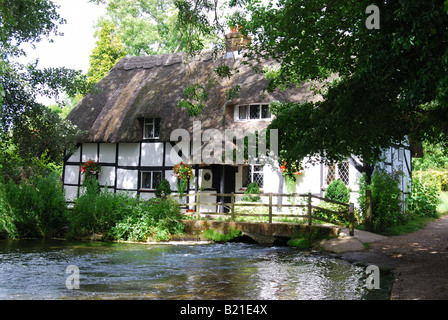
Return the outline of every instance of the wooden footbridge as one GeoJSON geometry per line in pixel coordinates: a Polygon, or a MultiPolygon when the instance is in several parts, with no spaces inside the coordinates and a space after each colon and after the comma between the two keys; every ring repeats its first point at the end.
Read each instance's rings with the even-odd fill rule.
{"type": "MultiPolygon", "coordinates": [[[[185,198],[188,202],[181,205],[196,219],[184,221],[187,233],[197,234],[211,228],[222,233],[226,233],[230,227],[239,231],[259,243],[266,244],[272,244],[281,239],[290,238],[300,233],[308,233],[315,232],[332,236],[338,236],[340,229],[334,223],[335,219],[329,219],[328,217],[339,217],[348,222],[350,236],[354,236],[354,207],[352,203],[345,203],[314,195],[310,193],[300,194],[263,193],[259,194],[227,193],[199,192],[183,195],[181,200],[185,198]],[[339,210],[335,211],[323,206],[323,202],[337,204],[339,210]],[[254,202],[237,200],[243,197],[259,197],[259,201],[254,202]],[[247,212],[255,210],[244,210],[240,208],[265,208],[256,212],[247,212]],[[333,226],[312,223],[317,221],[331,222],[333,226]],[[221,200],[217,202],[206,202],[202,200],[213,198],[221,200]],[[326,213],[327,217],[317,215],[317,211],[326,213]],[[287,198],[286,204],[279,199],[287,198]],[[284,222],[285,218],[289,218],[289,222],[284,222]],[[211,212],[210,208],[217,208],[211,212]],[[207,211],[201,209],[207,207],[207,211]]],[[[179,195],[173,195],[169,197],[179,197],[179,195]]]]}

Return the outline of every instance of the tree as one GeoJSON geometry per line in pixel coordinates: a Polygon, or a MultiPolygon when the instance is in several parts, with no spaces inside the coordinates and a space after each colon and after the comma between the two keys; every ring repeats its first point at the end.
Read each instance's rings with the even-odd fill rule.
{"type": "Polygon", "coordinates": [[[200,31],[201,27],[195,28],[187,28],[187,24],[191,27],[191,20],[178,18],[189,14],[188,7],[182,4],[187,1],[177,0],[142,0],[138,1],[130,0],[92,0],[90,2],[106,4],[106,19],[110,19],[115,26],[128,54],[136,56],[180,52],[185,51],[190,52],[193,47],[197,49],[198,44],[208,43],[208,39],[213,38],[214,34],[209,30],[205,33],[200,31]]]}
{"type": "Polygon", "coordinates": [[[53,97],[65,92],[72,97],[79,92],[86,93],[89,89],[85,77],[81,72],[64,68],[54,68],[38,69],[36,63],[25,66],[13,60],[26,53],[21,50],[20,45],[25,42],[32,44],[38,42],[44,37],[49,38],[53,35],[58,35],[58,24],[65,23],[57,12],[57,6],[50,0],[25,0],[21,1],[7,0],[0,0],[0,101],[1,105],[0,122],[0,168],[3,174],[5,169],[15,166],[30,165],[38,159],[45,158],[49,161],[56,161],[61,159],[64,148],[70,149],[80,131],[72,126],[69,122],[61,120],[58,115],[36,101],[39,95],[53,97]]]}
{"type": "MultiPolygon", "coordinates": [[[[256,0],[231,0],[228,5],[235,11],[227,25],[238,25],[241,32],[251,38],[250,45],[245,48],[245,55],[249,61],[276,60],[280,65],[279,69],[269,71],[270,84],[268,90],[287,87],[291,85],[300,86],[306,81],[317,82],[316,93],[322,94],[322,101],[299,104],[276,104],[272,109],[276,116],[270,127],[279,129],[279,149],[287,162],[301,161],[309,156],[316,156],[327,162],[338,161],[354,155],[353,162],[367,172],[372,172],[372,165],[380,159],[383,149],[394,143],[400,144],[407,140],[446,143],[448,135],[448,41],[448,1],[435,0],[395,1],[377,1],[375,6],[371,6],[371,0],[279,0],[274,3],[256,0]],[[362,159],[363,166],[356,162],[356,158],[362,159]]],[[[192,0],[183,0],[184,5],[193,10],[192,17],[205,15],[204,7],[197,5],[206,1],[192,0]]],[[[209,21],[195,20],[210,30],[220,30],[217,23],[213,29],[209,21]]]]}
{"type": "Polygon", "coordinates": [[[382,149],[393,143],[401,143],[408,138],[412,141],[425,140],[439,142],[447,142],[448,130],[448,45],[447,41],[448,29],[447,1],[426,0],[406,1],[377,1],[379,29],[369,28],[370,15],[365,13],[372,1],[329,1],[323,0],[313,1],[281,0],[274,4],[264,4],[255,0],[242,0],[231,3],[239,6],[240,11],[234,15],[233,20],[252,40],[247,52],[247,57],[276,59],[281,65],[271,80],[271,89],[279,86],[300,85],[302,81],[314,80],[327,83],[319,92],[323,94],[323,101],[314,103],[277,105],[275,109],[276,118],[270,126],[281,130],[279,147],[287,160],[300,160],[309,155],[318,155],[329,161],[337,161],[355,154],[371,165],[380,159],[382,149]]]}
{"type": "Polygon", "coordinates": [[[120,38],[115,31],[115,26],[110,22],[104,19],[101,24],[101,28],[98,33],[98,41],[96,42],[96,46],[92,51],[90,58],[90,66],[87,74],[89,82],[96,83],[100,81],[118,61],[126,55],[126,52],[120,38]]]}

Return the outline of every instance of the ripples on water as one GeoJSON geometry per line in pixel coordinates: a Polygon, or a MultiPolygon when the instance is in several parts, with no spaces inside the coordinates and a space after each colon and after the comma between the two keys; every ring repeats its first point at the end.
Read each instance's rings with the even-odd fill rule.
{"type": "MultiPolygon", "coordinates": [[[[101,299],[108,298],[133,299],[137,298],[160,299],[255,299],[271,300],[276,299],[364,299],[369,297],[369,293],[365,286],[365,270],[347,262],[315,253],[307,253],[291,247],[265,247],[251,244],[235,243],[199,245],[152,245],[92,242],[87,243],[59,241],[24,241],[0,241],[0,299],[101,299]],[[76,265],[80,271],[80,289],[67,289],[65,283],[68,276],[64,271],[68,265],[76,265]]],[[[381,298],[387,298],[386,291],[381,298]]]]}

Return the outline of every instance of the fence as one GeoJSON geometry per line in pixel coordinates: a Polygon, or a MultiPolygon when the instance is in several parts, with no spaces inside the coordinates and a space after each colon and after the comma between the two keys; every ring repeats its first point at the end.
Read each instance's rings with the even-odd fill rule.
{"type": "MultiPolygon", "coordinates": [[[[348,204],[330,199],[317,196],[310,193],[304,194],[260,193],[262,194],[226,193],[199,192],[195,193],[184,194],[183,197],[196,197],[196,201],[189,203],[182,203],[181,205],[186,207],[195,206],[195,214],[213,216],[213,215],[226,216],[230,216],[233,222],[236,216],[251,216],[268,217],[269,223],[272,223],[272,219],[276,217],[291,217],[307,219],[308,225],[311,225],[313,220],[335,223],[322,217],[318,217],[313,213],[313,209],[322,211],[334,215],[346,218],[349,222],[349,228],[350,236],[354,236],[354,207],[353,203],[348,204]],[[268,213],[247,214],[235,213],[235,206],[256,207],[268,207],[268,213]],[[349,209],[342,211],[335,211],[312,204],[312,198],[326,202],[340,205],[349,209]],[[285,204],[281,203],[273,203],[273,197],[302,198],[306,198],[306,204],[294,203],[285,204]],[[273,208],[285,208],[283,207],[294,208],[306,208],[306,214],[280,213],[273,213],[273,208]],[[239,202],[235,201],[236,197],[268,197],[268,202],[239,202]],[[230,198],[230,202],[204,202],[200,199],[206,196],[226,197],[230,198]],[[201,206],[214,206],[221,209],[216,212],[200,212],[201,206]],[[225,207],[230,211],[224,212],[225,207]]],[[[179,197],[179,195],[170,195],[169,197],[175,198],[179,197]]]]}

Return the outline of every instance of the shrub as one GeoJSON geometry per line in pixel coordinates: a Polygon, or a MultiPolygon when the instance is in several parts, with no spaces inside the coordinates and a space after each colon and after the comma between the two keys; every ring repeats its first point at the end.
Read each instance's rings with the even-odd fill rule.
{"type": "Polygon", "coordinates": [[[382,170],[376,170],[372,176],[372,183],[367,186],[365,174],[363,176],[360,181],[360,195],[358,200],[361,211],[365,217],[365,190],[368,189],[372,190],[372,205],[373,209],[372,216],[372,222],[374,231],[379,232],[383,231],[392,226],[405,221],[406,219],[402,212],[401,193],[398,183],[399,174],[392,175],[382,170]]]}
{"type": "Polygon", "coordinates": [[[337,179],[333,181],[332,181],[328,187],[325,193],[325,197],[333,200],[342,202],[347,203],[349,202],[350,198],[350,191],[345,184],[341,179],[337,179]]]}
{"type": "Polygon", "coordinates": [[[212,241],[221,243],[230,241],[240,236],[241,236],[241,231],[233,229],[230,225],[228,232],[225,234],[219,232],[214,230],[215,229],[208,229],[203,233],[204,237],[212,241]]]}
{"type": "Polygon", "coordinates": [[[121,220],[125,216],[129,216],[138,204],[138,199],[132,197],[125,194],[115,193],[110,192],[107,188],[101,191],[97,179],[89,179],[85,181],[85,192],[76,201],[72,211],[69,213],[68,218],[70,225],[68,236],[77,238],[82,237],[96,233],[101,233],[103,238],[107,240],[113,238],[112,228],[115,226],[116,222],[121,220]]]}
{"type": "Polygon", "coordinates": [[[171,194],[172,192],[169,182],[167,179],[162,179],[158,186],[156,187],[155,192],[156,197],[161,198],[162,196],[166,196],[171,194]]]}
{"type": "Polygon", "coordinates": [[[437,207],[440,201],[439,196],[439,190],[437,185],[426,182],[416,180],[413,181],[412,190],[411,194],[407,197],[407,207],[408,213],[412,216],[416,216],[437,217],[437,207]]]}
{"type": "Polygon", "coordinates": [[[183,226],[180,222],[181,216],[179,204],[174,199],[168,199],[164,200],[159,198],[153,198],[148,201],[144,201],[133,208],[131,214],[125,215],[121,221],[118,221],[116,225],[113,229],[114,238],[121,240],[141,241],[151,239],[157,241],[169,239],[171,234],[181,233],[183,230],[183,226]]]}
{"type": "MultiPolygon", "coordinates": [[[[254,182],[250,183],[247,187],[245,194],[260,194],[260,192],[258,184],[255,180],[254,182]]],[[[246,196],[242,198],[243,201],[256,202],[260,200],[260,197],[258,196],[246,196]]]]}
{"type": "Polygon", "coordinates": [[[83,237],[95,233],[101,233],[103,239],[139,241],[150,239],[158,241],[163,240],[168,240],[171,234],[182,232],[183,226],[180,222],[181,216],[179,204],[173,199],[152,198],[146,202],[125,194],[115,194],[105,190],[98,192],[98,185],[94,178],[90,180],[86,186],[86,192],[76,200],[75,205],[69,217],[70,223],[70,237],[83,237]]]}
{"type": "Polygon", "coordinates": [[[24,238],[28,237],[37,238],[47,238],[60,235],[62,228],[66,225],[65,214],[67,209],[63,190],[60,182],[56,174],[49,174],[48,176],[35,178],[19,184],[15,183],[11,180],[3,187],[1,205],[5,210],[0,212],[3,228],[3,233],[7,233],[9,238],[24,238]]]}

